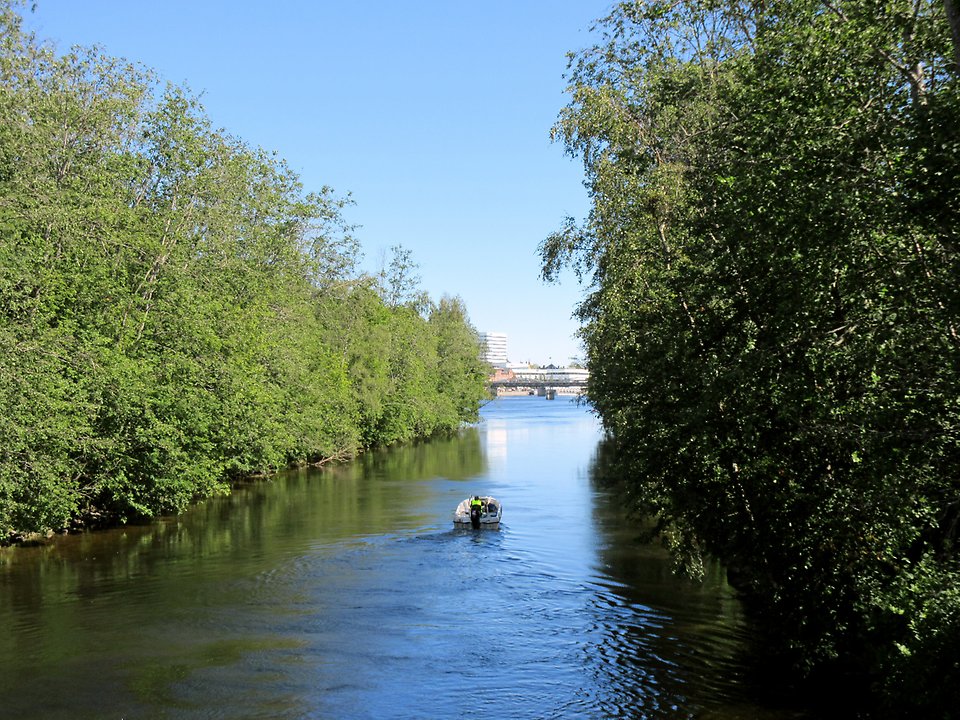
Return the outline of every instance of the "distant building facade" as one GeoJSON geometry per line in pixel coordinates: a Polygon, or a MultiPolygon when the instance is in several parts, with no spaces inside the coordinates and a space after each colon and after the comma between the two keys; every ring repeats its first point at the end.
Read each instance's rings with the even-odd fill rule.
{"type": "Polygon", "coordinates": [[[484,350],[483,359],[495,367],[506,367],[507,363],[507,335],[503,333],[489,332],[480,333],[480,338],[483,344],[484,350]]]}
{"type": "Polygon", "coordinates": [[[510,368],[495,368],[493,374],[488,378],[490,382],[495,382],[512,381],[516,379],[515,373],[510,368]]]}
{"type": "Polygon", "coordinates": [[[493,374],[489,377],[489,381],[497,396],[530,395],[545,396],[550,400],[559,395],[578,396],[585,392],[589,379],[589,371],[584,368],[557,367],[553,365],[536,367],[512,364],[505,368],[494,368],[493,374]]]}

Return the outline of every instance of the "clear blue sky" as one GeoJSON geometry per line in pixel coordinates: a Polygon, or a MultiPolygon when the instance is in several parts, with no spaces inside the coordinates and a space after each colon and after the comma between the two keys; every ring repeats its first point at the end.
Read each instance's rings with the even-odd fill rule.
{"type": "Polygon", "coordinates": [[[345,212],[363,246],[366,269],[377,270],[391,245],[404,245],[418,264],[423,287],[436,301],[444,294],[461,296],[478,331],[507,332],[510,360],[563,364],[581,353],[571,314],[583,291],[571,274],[559,285],[544,285],[539,279],[538,244],[569,215],[584,218],[589,206],[579,161],[566,157],[562,145],[550,141],[549,132],[565,102],[566,53],[591,44],[590,25],[610,9],[608,0],[489,0],[481,3],[432,0],[397,2],[367,0],[246,2],[237,0],[37,0],[35,12],[23,11],[28,27],[64,51],[72,45],[100,44],[108,54],[134,60],[156,70],[164,80],[188,86],[201,97],[212,123],[253,145],[277,151],[302,178],[307,190],[329,185],[356,203],[345,212]]]}

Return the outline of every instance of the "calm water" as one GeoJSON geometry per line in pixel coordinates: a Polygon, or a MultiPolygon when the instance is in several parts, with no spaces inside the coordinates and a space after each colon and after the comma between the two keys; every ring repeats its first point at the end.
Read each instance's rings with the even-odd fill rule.
{"type": "Polygon", "coordinates": [[[701,584],[675,578],[662,550],[639,543],[610,496],[591,479],[590,470],[600,427],[587,410],[565,399],[508,398],[484,407],[484,422],[454,438],[367,456],[344,468],[297,472],[244,486],[229,497],[207,502],[181,517],[142,526],[57,539],[45,547],[0,549],[0,718],[451,718],[686,718],[737,719],[802,717],[759,704],[746,681],[744,624],[732,593],[715,569],[701,584]],[[469,494],[491,494],[503,501],[504,520],[499,531],[452,530],[455,505],[469,494]]]}

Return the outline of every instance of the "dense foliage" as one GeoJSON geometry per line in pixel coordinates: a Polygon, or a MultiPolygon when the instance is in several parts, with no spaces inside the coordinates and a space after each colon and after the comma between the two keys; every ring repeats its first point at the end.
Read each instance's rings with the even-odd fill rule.
{"type": "Polygon", "coordinates": [[[571,100],[555,131],[586,168],[593,203],[589,217],[550,236],[541,249],[548,280],[567,264],[592,280],[591,292],[579,309],[591,373],[589,396],[602,417],[637,506],[651,514],[689,569],[704,551],[719,557],[786,657],[806,672],[841,668],[866,674],[887,710],[946,716],[955,711],[960,678],[960,572],[956,554],[960,513],[960,265],[957,246],[960,223],[960,22],[952,0],[652,1],[620,3],[599,25],[603,40],[571,58],[571,100]]]}
{"type": "Polygon", "coordinates": [[[0,2],[0,499],[0,540],[14,533],[62,528],[74,521],[105,516],[119,519],[179,511],[194,499],[224,490],[230,478],[284,466],[350,456],[362,448],[407,440],[455,428],[476,416],[486,388],[479,342],[460,300],[445,298],[435,306],[411,285],[412,260],[401,247],[380,278],[361,277],[356,268],[358,247],[342,217],[344,202],[326,188],[310,194],[283,162],[212,127],[196,98],[180,87],[162,87],[149,71],[91,50],[76,49],[62,57],[23,31],[20,17],[9,2],[0,2]]]}

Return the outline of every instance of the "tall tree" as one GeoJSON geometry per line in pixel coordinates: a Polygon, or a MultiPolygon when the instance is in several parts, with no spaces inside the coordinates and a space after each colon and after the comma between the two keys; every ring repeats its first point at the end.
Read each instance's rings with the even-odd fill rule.
{"type": "Polygon", "coordinates": [[[417,273],[419,266],[413,258],[412,252],[401,245],[391,246],[389,262],[383,269],[380,276],[381,295],[389,307],[396,308],[402,305],[407,305],[420,312],[426,311],[429,305],[429,300],[420,288],[421,276],[417,273]]]}
{"type": "Polygon", "coordinates": [[[960,605],[951,589],[960,578],[955,553],[960,490],[954,468],[960,451],[957,398],[960,361],[956,250],[958,81],[944,5],[930,1],[832,2],[794,1],[769,4],[668,2],[622,3],[601,24],[603,42],[573,58],[570,103],[555,131],[585,164],[594,207],[582,227],[573,221],[543,243],[544,274],[549,280],[566,263],[592,278],[593,290],[580,309],[591,370],[589,394],[615,440],[637,503],[659,518],[661,531],[691,568],[703,549],[723,559],[751,606],[777,618],[775,640],[800,668],[868,667],[889,701],[948,708],[953,696],[940,685],[921,680],[944,661],[960,676],[947,648],[960,632],[960,605]],[[897,692],[906,678],[922,686],[908,696],[897,692]]]}

